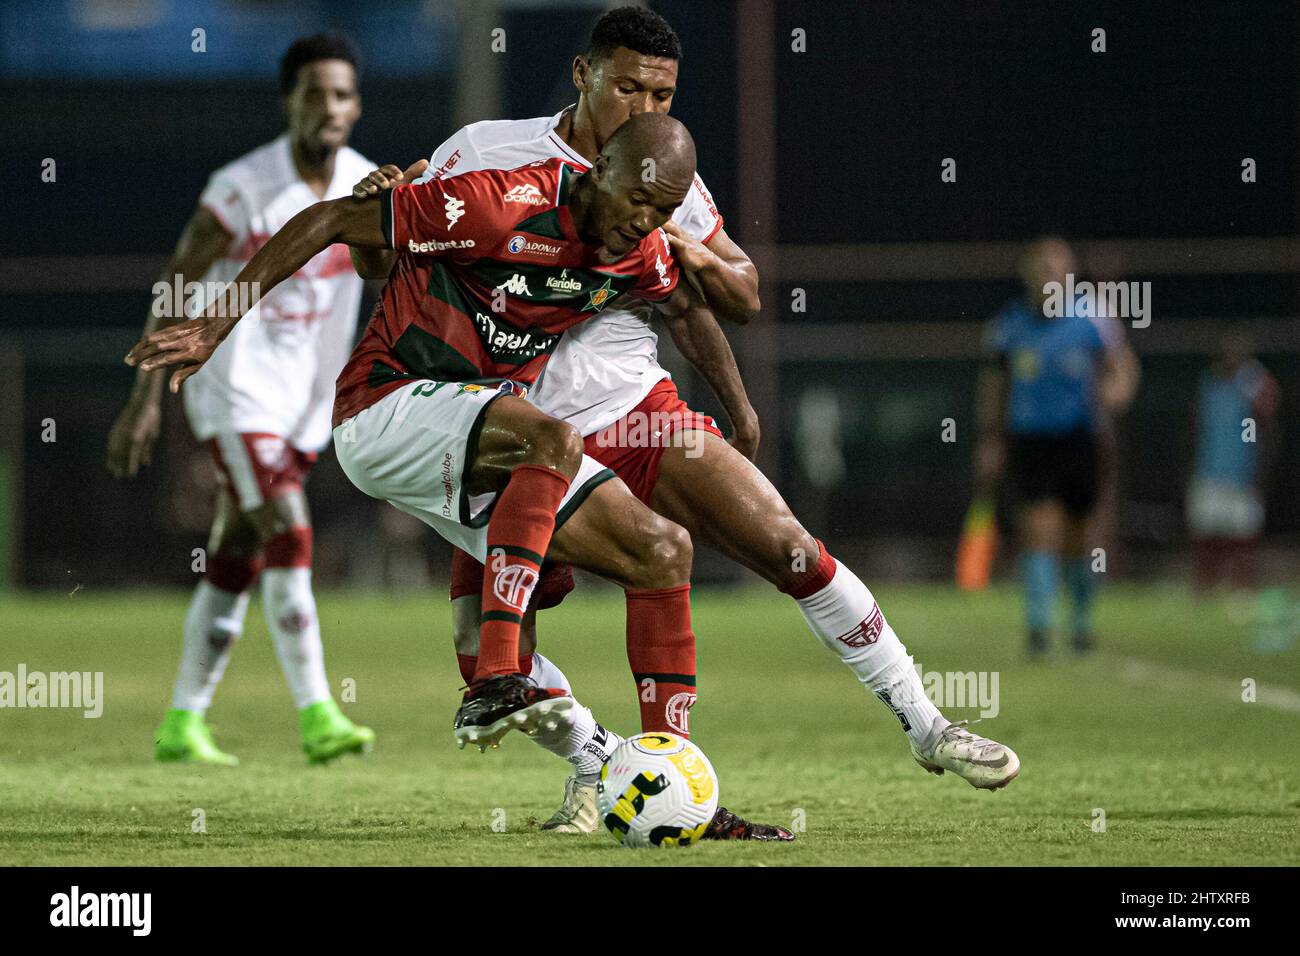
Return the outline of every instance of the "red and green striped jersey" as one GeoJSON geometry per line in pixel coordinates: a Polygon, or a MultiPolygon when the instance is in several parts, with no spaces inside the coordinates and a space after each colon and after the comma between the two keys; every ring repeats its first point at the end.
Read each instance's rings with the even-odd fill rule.
{"type": "Polygon", "coordinates": [[[576,232],[568,203],[571,185],[583,171],[558,157],[509,170],[488,169],[391,189],[383,198],[383,227],[398,257],[364,334],[339,377],[333,419],[336,426],[408,381],[420,379],[469,383],[494,383],[509,379],[528,385],[534,383],[563,331],[587,319],[622,297],[661,302],[675,290],[680,275],[665,234],[657,229],[615,264],[600,263],[597,247],[583,243],[576,232]]]}

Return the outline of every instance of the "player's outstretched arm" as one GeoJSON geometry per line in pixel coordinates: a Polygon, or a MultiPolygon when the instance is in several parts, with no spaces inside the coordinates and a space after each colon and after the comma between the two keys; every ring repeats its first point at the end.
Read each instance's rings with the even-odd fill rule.
{"type": "Polygon", "coordinates": [[[732,446],[752,461],[756,454],[760,438],[760,428],[757,416],[749,400],[730,345],[712,313],[689,287],[683,283],[660,311],[674,342],[684,358],[702,375],[722,405],[733,426],[732,446]]]}
{"type": "Polygon", "coordinates": [[[351,197],[316,203],[293,218],[263,246],[229,286],[198,318],[163,329],[141,339],[126,356],[125,362],[147,373],[167,367],[177,367],[171,378],[171,391],[178,391],[181,383],[201,367],[251,306],[331,244],[338,242],[371,248],[385,248],[389,243],[382,226],[381,202],[375,199],[357,203],[351,197]]]}
{"type": "Polygon", "coordinates": [[[706,244],[698,241],[670,219],[663,227],[669,238],[674,254],[692,285],[696,286],[710,309],[718,317],[737,324],[746,324],[760,312],[761,304],[758,292],[758,278],[756,269],[746,253],[726,235],[725,229],[721,229],[706,244]]]}
{"type": "MultiPolygon", "coordinates": [[[[161,411],[160,406],[165,374],[138,369],[130,398],[111,428],[108,441],[107,468],[117,478],[132,477],[151,460],[152,447],[160,431],[161,411]]],[[[161,285],[170,290],[175,282],[183,289],[188,282],[200,280],[229,247],[233,237],[210,210],[200,205],[185,227],[155,287],[161,285]]],[[[168,310],[157,307],[158,296],[146,319],[143,335],[148,336],[184,316],[168,315],[168,310]]],[[[167,293],[165,302],[173,302],[173,297],[167,293]]]]}
{"type": "MultiPolygon", "coordinates": [[[[398,185],[412,183],[421,176],[428,167],[428,160],[421,159],[404,171],[392,164],[387,164],[370,173],[353,187],[352,195],[355,200],[364,201],[398,185]]],[[[387,249],[360,248],[350,245],[349,252],[355,270],[362,279],[387,279],[397,255],[394,251],[387,249]]]]}

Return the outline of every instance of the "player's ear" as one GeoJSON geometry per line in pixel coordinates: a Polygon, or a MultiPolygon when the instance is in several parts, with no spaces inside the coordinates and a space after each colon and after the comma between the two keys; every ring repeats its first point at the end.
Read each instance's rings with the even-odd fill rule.
{"type": "Polygon", "coordinates": [[[584,56],[580,54],[575,56],[572,65],[572,77],[575,88],[581,93],[588,93],[588,79],[590,68],[590,64],[584,56]]]}

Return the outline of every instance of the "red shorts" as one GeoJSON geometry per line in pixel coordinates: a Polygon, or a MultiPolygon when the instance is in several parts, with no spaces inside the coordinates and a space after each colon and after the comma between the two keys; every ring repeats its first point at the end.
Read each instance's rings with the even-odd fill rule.
{"type": "Polygon", "coordinates": [[[219,484],[232,492],[242,511],[254,510],[266,501],[293,490],[301,490],[308,473],[318,457],[316,453],[304,452],[294,447],[279,436],[267,433],[222,433],[206,442],[217,466],[219,484]]]}
{"type": "MultiPolygon", "coordinates": [[[[640,403],[622,419],[610,426],[584,438],[585,453],[615,472],[639,500],[648,505],[657,482],[660,462],[664,449],[681,442],[680,433],[690,430],[704,431],[723,437],[712,417],[694,411],[681,399],[672,380],[666,378],[657,383],[640,403]]],[[[564,565],[546,565],[533,596],[530,608],[544,609],[558,605],[574,586],[571,567],[564,565]]],[[[483,565],[459,549],[453,549],[450,596],[452,600],[468,595],[482,593],[483,565]]]]}

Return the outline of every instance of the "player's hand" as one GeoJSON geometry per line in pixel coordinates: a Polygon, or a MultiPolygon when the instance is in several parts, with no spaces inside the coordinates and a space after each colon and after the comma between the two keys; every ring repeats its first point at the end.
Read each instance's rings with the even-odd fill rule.
{"type": "Polygon", "coordinates": [[[153,446],[160,432],[161,412],[158,402],[151,398],[134,395],[116,419],[110,431],[108,442],[107,468],[115,478],[134,477],[142,466],[150,464],[153,446]]]}
{"type": "Polygon", "coordinates": [[[741,421],[733,421],[733,434],[728,443],[753,463],[755,459],[761,436],[761,432],[757,417],[751,410],[750,415],[741,421]]]}
{"type": "Polygon", "coordinates": [[[689,273],[699,271],[713,264],[717,257],[704,244],[687,233],[676,223],[669,219],[662,227],[666,234],[674,255],[682,269],[689,273]]]}
{"type": "Polygon", "coordinates": [[[127,364],[148,372],[164,368],[179,366],[170,379],[169,385],[171,393],[177,393],[183,381],[198,371],[225,338],[233,324],[230,320],[218,317],[203,316],[198,318],[171,325],[144,338],[133,347],[124,360],[127,364]]]}
{"type": "Polygon", "coordinates": [[[422,158],[404,171],[395,165],[387,164],[372,172],[354,186],[352,193],[354,199],[363,200],[399,185],[413,182],[422,175],[429,165],[428,160],[422,158]]]}

